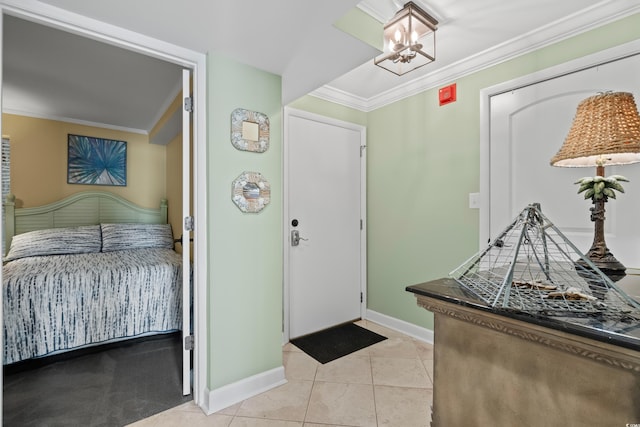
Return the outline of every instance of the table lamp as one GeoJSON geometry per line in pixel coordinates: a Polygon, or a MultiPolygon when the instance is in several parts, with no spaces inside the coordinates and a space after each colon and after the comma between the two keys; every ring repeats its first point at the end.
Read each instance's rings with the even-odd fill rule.
{"type": "Polygon", "coordinates": [[[630,164],[640,162],[640,117],[632,94],[625,92],[605,92],[585,99],[578,105],[575,117],[563,145],[550,162],[552,166],[567,167],[596,167],[596,176],[583,178],[575,183],[580,185],[578,192],[584,192],[585,199],[591,199],[594,205],[591,209],[591,219],[595,224],[593,244],[585,256],[606,274],[624,274],[625,268],[607,248],[604,237],[605,204],[609,198],[616,198],[615,191],[625,192],[619,181],[629,181],[621,175],[604,176],[605,166],[630,164]]]}

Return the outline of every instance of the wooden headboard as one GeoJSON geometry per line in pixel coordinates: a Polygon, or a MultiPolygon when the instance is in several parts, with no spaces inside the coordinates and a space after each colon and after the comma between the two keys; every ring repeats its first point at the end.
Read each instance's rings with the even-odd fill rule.
{"type": "Polygon", "coordinates": [[[11,240],[14,235],[42,229],[88,225],[104,223],[167,223],[167,199],[161,199],[159,208],[143,208],[121,197],[111,193],[100,191],[86,191],[77,193],[55,202],[42,206],[26,208],[15,208],[15,196],[11,194],[8,195],[4,204],[5,210],[5,248],[9,249],[11,240]]]}

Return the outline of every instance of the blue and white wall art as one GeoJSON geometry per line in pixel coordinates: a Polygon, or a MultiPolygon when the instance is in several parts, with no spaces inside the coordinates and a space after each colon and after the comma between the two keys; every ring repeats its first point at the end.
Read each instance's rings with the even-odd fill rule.
{"type": "Polygon", "coordinates": [[[122,141],[68,134],[68,164],[67,183],[72,184],[84,184],[118,186],[126,186],[126,142],[122,141]]]}

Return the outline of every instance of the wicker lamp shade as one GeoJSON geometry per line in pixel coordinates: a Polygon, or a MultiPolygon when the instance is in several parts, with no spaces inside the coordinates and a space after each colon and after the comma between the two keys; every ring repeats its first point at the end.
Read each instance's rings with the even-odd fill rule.
{"type": "Polygon", "coordinates": [[[632,94],[625,92],[608,92],[584,99],[578,106],[574,120],[564,143],[556,155],[550,161],[552,166],[570,167],[605,166],[627,164],[640,162],[640,117],[632,94]]]}

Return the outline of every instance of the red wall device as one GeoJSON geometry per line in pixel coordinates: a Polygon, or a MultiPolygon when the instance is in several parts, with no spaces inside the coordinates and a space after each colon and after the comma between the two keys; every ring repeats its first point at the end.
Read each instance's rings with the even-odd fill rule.
{"type": "Polygon", "coordinates": [[[439,89],[439,104],[440,106],[456,101],[456,83],[447,86],[439,89]]]}

